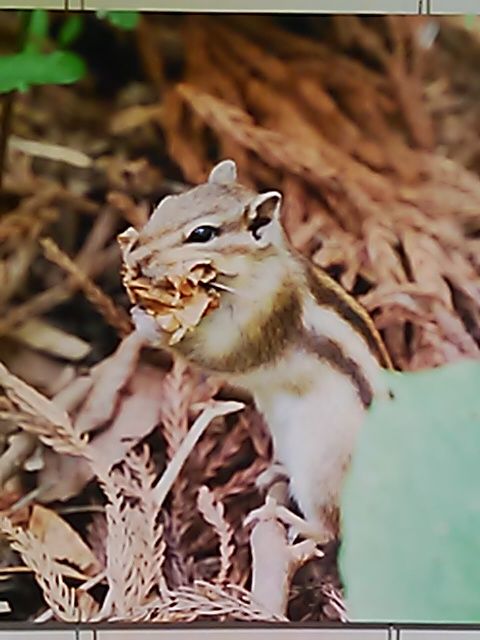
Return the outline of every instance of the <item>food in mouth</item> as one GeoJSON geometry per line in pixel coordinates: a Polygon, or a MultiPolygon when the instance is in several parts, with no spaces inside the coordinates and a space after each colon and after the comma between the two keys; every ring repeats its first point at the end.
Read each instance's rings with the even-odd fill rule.
{"type": "Polygon", "coordinates": [[[160,279],[151,280],[143,275],[138,267],[129,266],[124,260],[122,273],[123,281],[131,302],[151,316],[155,321],[158,327],[170,335],[168,343],[171,346],[181,341],[188,332],[193,330],[208,313],[219,306],[220,295],[214,283],[218,273],[210,262],[203,260],[171,267],[160,279]]]}

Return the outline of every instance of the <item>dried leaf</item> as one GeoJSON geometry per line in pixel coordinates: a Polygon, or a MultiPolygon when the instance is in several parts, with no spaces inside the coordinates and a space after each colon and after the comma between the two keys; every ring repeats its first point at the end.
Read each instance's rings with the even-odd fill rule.
{"type": "Polygon", "coordinates": [[[89,575],[96,573],[100,568],[97,560],[90,549],[75,531],[55,512],[39,505],[35,505],[32,510],[28,529],[43,545],[52,558],[59,561],[66,561],[75,565],[89,575]]]}
{"type": "Polygon", "coordinates": [[[116,406],[119,395],[128,382],[135,370],[139,358],[143,340],[134,331],[122,341],[114,354],[100,363],[92,370],[91,375],[94,382],[93,390],[82,408],[75,421],[75,429],[81,433],[92,431],[98,427],[104,425],[112,416],[116,406]]]}
{"type": "Polygon", "coordinates": [[[13,338],[33,348],[67,360],[80,360],[86,357],[91,350],[91,346],[83,340],[77,337],[67,333],[39,319],[29,319],[17,328],[13,329],[8,335],[13,338]]]}
{"type": "Polygon", "coordinates": [[[92,455],[100,459],[107,466],[113,466],[125,458],[126,453],[153,430],[160,422],[163,400],[161,391],[164,375],[158,368],[142,365],[136,371],[128,387],[128,395],[123,396],[112,423],[91,441],[92,455]]]}

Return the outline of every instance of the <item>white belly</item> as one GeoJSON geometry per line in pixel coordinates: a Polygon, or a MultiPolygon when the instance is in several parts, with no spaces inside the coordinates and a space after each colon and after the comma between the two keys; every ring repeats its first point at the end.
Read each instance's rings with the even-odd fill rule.
{"type": "Polygon", "coordinates": [[[337,505],[343,479],[350,460],[357,432],[364,418],[364,410],[355,388],[347,377],[324,365],[313,387],[307,395],[301,396],[286,392],[269,393],[267,386],[256,395],[257,406],[264,415],[272,434],[276,458],[285,466],[290,479],[291,493],[307,520],[320,528],[324,526],[323,509],[337,505]]]}

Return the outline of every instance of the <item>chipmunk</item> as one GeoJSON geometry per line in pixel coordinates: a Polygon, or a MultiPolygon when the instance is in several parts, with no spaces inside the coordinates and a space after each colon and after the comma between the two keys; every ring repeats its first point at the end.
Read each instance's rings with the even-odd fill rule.
{"type": "Polygon", "coordinates": [[[288,240],[280,219],[282,196],[277,190],[259,194],[241,185],[237,180],[237,170],[234,161],[225,160],[213,168],[206,182],[179,195],[168,196],[160,202],[144,228],[138,232],[131,228],[121,236],[124,262],[138,271],[143,282],[158,282],[172,265],[204,260],[216,268],[218,277],[204,286],[218,290],[221,300],[173,346],[169,346],[166,332],[160,328],[147,304],[137,304],[131,312],[137,330],[154,346],[170,349],[191,363],[223,378],[234,386],[242,387],[252,395],[271,432],[275,455],[289,478],[290,492],[317,539],[325,542],[339,535],[339,498],[343,480],[351,458],[357,432],[374,397],[388,393],[381,381],[381,368],[391,368],[391,361],[380,336],[367,312],[334,280],[295,250],[288,240]]]}

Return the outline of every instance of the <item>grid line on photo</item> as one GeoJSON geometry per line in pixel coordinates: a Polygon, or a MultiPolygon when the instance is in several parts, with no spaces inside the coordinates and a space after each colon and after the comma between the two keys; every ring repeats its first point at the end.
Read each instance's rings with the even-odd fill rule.
{"type": "MultiPolygon", "coordinates": [[[[4,626],[0,622],[0,640],[111,640],[152,640],[165,637],[171,640],[201,640],[208,638],[215,640],[245,640],[246,633],[252,632],[262,640],[350,640],[480,640],[480,627],[465,625],[461,628],[450,625],[426,625],[422,628],[397,624],[346,624],[333,627],[320,623],[316,625],[264,626],[233,624],[228,628],[211,625],[165,625],[161,624],[118,626],[114,624],[86,625],[79,624],[65,625],[58,628],[40,625],[4,626]]],[[[206,4],[198,0],[183,0],[183,4],[159,6],[158,2],[149,0],[150,6],[139,6],[132,0],[39,0],[33,6],[57,10],[66,14],[78,11],[82,12],[111,9],[134,9],[140,11],[169,11],[183,12],[194,11],[231,12],[250,11],[274,11],[266,2],[260,5],[260,0],[244,0],[234,7],[222,7],[222,2],[206,4]]],[[[384,11],[416,14],[421,24],[421,17],[435,14],[442,0],[392,0],[383,4],[392,6],[384,11]]],[[[366,12],[359,6],[356,10],[353,2],[336,3],[336,13],[349,13],[366,12]]],[[[290,3],[284,2],[285,10],[280,0],[275,4],[275,13],[288,12],[290,3]]],[[[309,0],[299,0],[296,12],[308,12],[309,0]]],[[[321,7],[316,3],[316,12],[329,12],[328,3],[322,3],[321,7]]],[[[26,0],[18,0],[20,8],[27,8],[26,0]]],[[[372,8],[376,3],[372,0],[368,12],[378,11],[372,8]]],[[[220,16],[209,17],[201,16],[205,20],[214,20],[220,16]]],[[[437,21],[429,19],[423,22],[429,25],[437,21]]],[[[4,8],[4,0],[0,0],[0,9],[4,8]]],[[[465,6],[473,6],[469,1],[465,0],[465,6]]],[[[392,575],[388,572],[388,581],[392,575]]],[[[17,5],[12,1],[12,8],[17,5]]],[[[80,620],[80,616],[72,619],[80,620]]],[[[474,3],[480,5],[480,0],[474,3]]]]}
{"type": "Polygon", "coordinates": [[[418,627],[409,625],[393,624],[388,627],[382,628],[367,623],[358,628],[346,626],[333,628],[327,626],[293,625],[287,629],[284,625],[279,628],[238,625],[233,624],[225,628],[208,625],[200,626],[192,624],[190,628],[183,624],[179,625],[145,624],[139,626],[107,624],[92,625],[88,628],[64,625],[59,630],[51,626],[47,629],[21,623],[17,628],[13,625],[0,628],[0,640],[208,640],[247,640],[247,634],[254,633],[259,640],[480,640],[480,629],[474,625],[470,628],[466,625],[425,625],[418,627]]]}
{"type": "Polygon", "coordinates": [[[402,14],[429,13],[477,13],[479,6],[478,0],[462,0],[454,3],[450,0],[368,0],[324,0],[320,2],[313,0],[300,0],[294,4],[291,0],[230,0],[226,2],[222,0],[144,0],[140,3],[133,0],[34,0],[0,0],[0,9],[26,9],[30,8],[63,9],[67,11],[98,10],[130,10],[172,12],[186,12],[190,11],[209,12],[308,13],[394,13],[402,14]]]}
{"type": "Polygon", "coordinates": [[[144,0],[140,3],[133,0],[34,0],[0,0],[0,9],[19,9],[40,8],[54,10],[78,11],[99,10],[129,10],[171,12],[218,12],[233,13],[237,12],[280,13],[367,13],[430,14],[478,14],[480,10],[479,0],[401,0],[324,0],[320,2],[313,0],[300,0],[294,4],[291,0],[239,0],[226,2],[222,0],[183,0],[179,1],[151,0],[144,0]]]}

